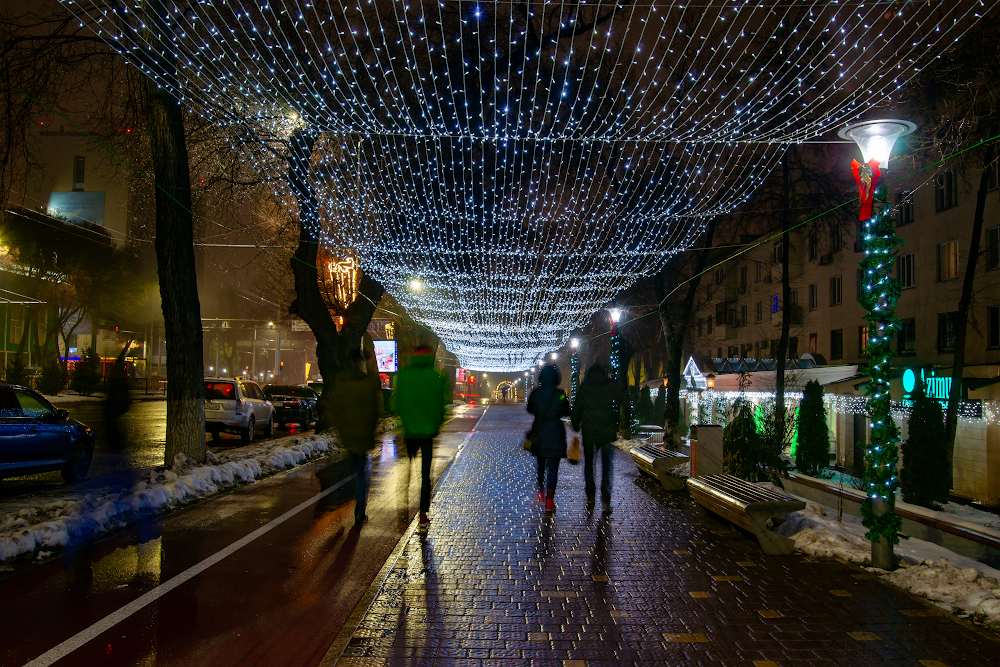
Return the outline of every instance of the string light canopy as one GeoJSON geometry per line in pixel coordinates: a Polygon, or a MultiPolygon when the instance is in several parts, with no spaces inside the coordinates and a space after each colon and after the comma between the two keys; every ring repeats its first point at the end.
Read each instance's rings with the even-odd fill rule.
{"type": "MultiPolygon", "coordinates": [[[[954,42],[998,0],[896,4],[851,1],[723,2],[494,1],[366,0],[173,0],[62,0],[71,11],[136,67],[176,95],[188,109],[222,128],[249,170],[267,174],[273,183],[286,173],[289,137],[305,132],[318,138],[308,177],[320,201],[317,240],[332,247],[353,249],[362,268],[374,277],[418,320],[432,328],[466,368],[490,371],[524,369],[564,342],[568,334],[629,285],[693,243],[709,218],[731,212],[748,199],[788,144],[820,139],[862,115],[872,99],[887,100],[931,58],[954,42]]],[[[277,194],[294,201],[290,188],[279,184],[277,194]]]]}

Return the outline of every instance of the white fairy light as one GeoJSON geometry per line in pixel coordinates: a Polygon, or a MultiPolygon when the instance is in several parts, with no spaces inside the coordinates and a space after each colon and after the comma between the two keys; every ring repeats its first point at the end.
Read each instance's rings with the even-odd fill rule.
{"type": "Polygon", "coordinates": [[[534,5],[527,20],[514,3],[380,0],[352,4],[339,0],[206,0],[195,3],[166,3],[169,26],[158,35],[144,27],[163,24],[148,13],[159,4],[134,0],[61,0],[77,18],[194,113],[223,128],[248,169],[265,175],[278,195],[294,203],[284,179],[289,137],[306,129],[319,135],[310,179],[319,201],[317,240],[332,248],[346,248],[416,319],[433,329],[466,368],[490,371],[525,369],[552,350],[639,276],[657,271],[672,255],[692,245],[707,221],[745,203],[789,144],[827,137],[832,130],[859,118],[873,99],[888,99],[932,58],[959,39],[997,0],[906,4],[887,19],[880,3],[851,3],[697,5],[675,2],[624,5],[567,1],[534,5]],[[178,77],[161,70],[162,54],[176,58],[178,77]],[[574,36],[543,43],[529,41],[555,31],[574,36]],[[589,31],[578,28],[600,17],[610,17],[589,31]]]}

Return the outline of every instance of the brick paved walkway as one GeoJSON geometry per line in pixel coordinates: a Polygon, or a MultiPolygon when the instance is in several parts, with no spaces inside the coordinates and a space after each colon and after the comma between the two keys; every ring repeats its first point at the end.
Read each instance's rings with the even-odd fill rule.
{"type": "Polygon", "coordinates": [[[414,532],[337,663],[343,667],[365,665],[557,665],[571,667],[638,664],[779,666],[808,665],[908,665],[929,667],[1000,664],[1000,642],[851,567],[831,560],[803,556],[765,557],[754,539],[692,504],[686,493],[668,494],[639,476],[628,456],[617,451],[613,514],[586,513],[581,468],[562,463],[555,515],[548,518],[532,498],[534,459],[520,450],[520,439],[529,422],[521,407],[491,407],[436,494],[431,510],[432,524],[425,538],[414,532]]]}

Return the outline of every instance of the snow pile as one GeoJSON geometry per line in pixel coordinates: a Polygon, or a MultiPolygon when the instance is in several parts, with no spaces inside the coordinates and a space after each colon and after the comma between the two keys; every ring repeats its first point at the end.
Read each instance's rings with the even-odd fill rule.
{"type": "Polygon", "coordinates": [[[950,518],[957,519],[971,524],[996,530],[1000,530],[1000,518],[995,514],[974,508],[970,506],[962,505],[952,502],[947,503],[940,511],[951,516],[950,518]]]}
{"type": "Polygon", "coordinates": [[[947,558],[943,557],[936,563],[928,559],[915,566],[901,568],[893,572],[885,573],[876,570],[883,578],[900,587],[923,597],[948,610],[958,609],[981,620],[995,623],[1000,622],[1000,584],[996,577],[988,577],[973,567],[962,568],[954,566],[947,558]]]}
{"type": "Polygon", "coordinates": [[[671,472],[675,475],[686,477],[690,477],[690,473],[691,467],[690,461],[689,461],[682,464],[671,469],[671,472]]]}
{"type": "MultiPolygon", "coordinates": [[[[980,621],[1000,623],[1000,572],[974,560],[954,553],[936,544],[912,538],[901,541],[894,550],[900,561],[900,568],[892,572],[868,568],[872,572],[899,587],[921,596],[950,611],[956,611],[980,621]]],[[[794,540],[796,548],[809,555],[830,557],[865,565],[870,564],[871,544],[865,537],[866,530],[859,517],[845,514],[842,521],[836,521],[836,510],[807,501],[807,508],[776,519],[775,532],[794,540]]],[[[759,484],[782,493],[787,493],[769,483],[759,484]]]]}
{"type": "Polygon", "coordinates": [[[206,464],[196,464],[183,454],[178,454],[170,467],[161,466],[140,471],[131,483],[89,486],[85,491],[73,491],[35,506],[14,507],[0,518],[0,561],[30,553],[43,548],[66,547],[106,531],[124,527],[130,519],[140,515],[166,510],[239,484],[252,482],[269,473],[294,467],[319,456],[339,450],[336,439],[329,436],[312,435],[285,439],[220,454],[208,452],[206,464]]]}
{"type": "Polygon", "coordinates": [[[397,429],[401,424],[400,417],[392,415],[394,416],[386,416],[379,419],[376,428],[376,434],[385,433],[397,429]]]}
{"type": "Polygon", "coordinates": [[[626,440],[619,437],[613,444],[617,448],[628,453],[635,448],[649,443],[645,440],[634,439],[626,440]]]}

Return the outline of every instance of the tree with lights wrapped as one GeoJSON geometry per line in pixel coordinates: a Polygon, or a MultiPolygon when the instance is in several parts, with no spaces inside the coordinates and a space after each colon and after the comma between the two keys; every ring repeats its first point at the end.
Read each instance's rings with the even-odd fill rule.
{"type": "Polygon", "coordinates": [[[823,400],[823,388],[817,381],[813,380],[805,385],[802,399],[799,405],[797,416],[797,443],[795,458],[797,468],[808,475],[815,475],[828,466],[830,445],[826,411],[823,400]]]}

